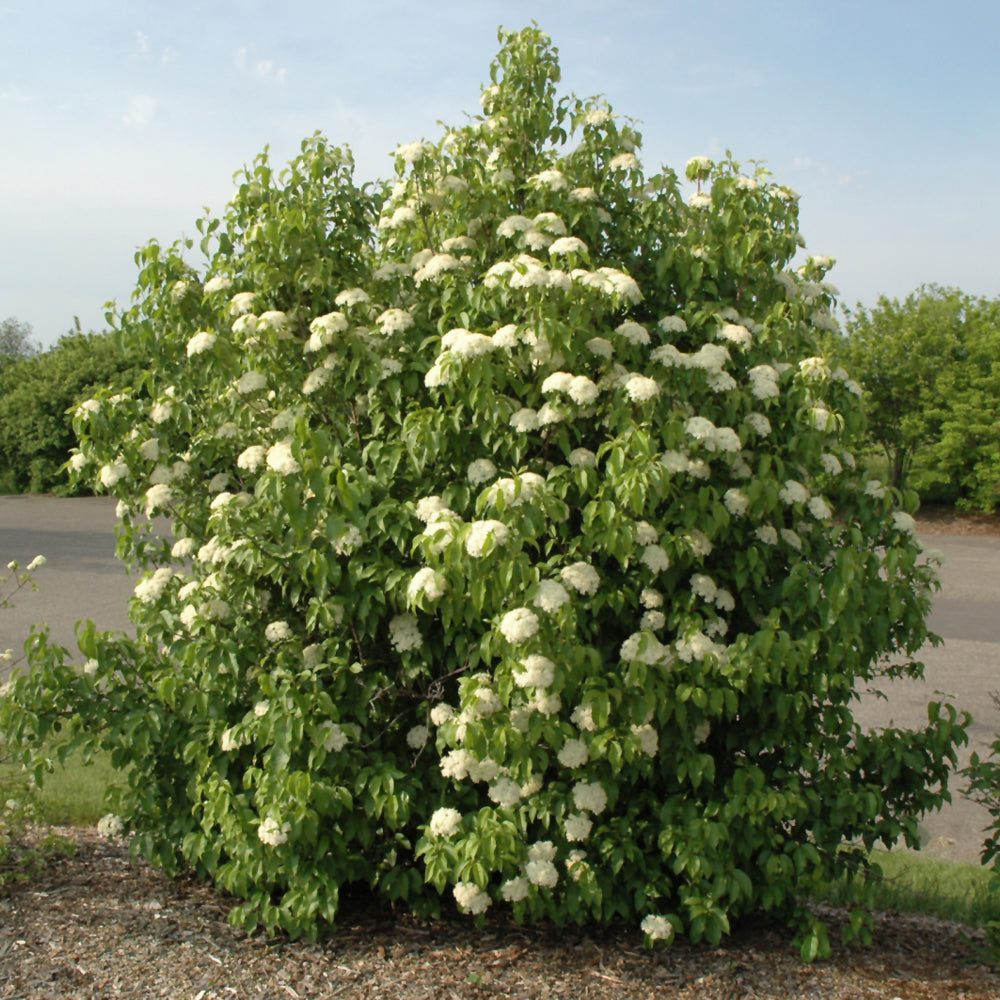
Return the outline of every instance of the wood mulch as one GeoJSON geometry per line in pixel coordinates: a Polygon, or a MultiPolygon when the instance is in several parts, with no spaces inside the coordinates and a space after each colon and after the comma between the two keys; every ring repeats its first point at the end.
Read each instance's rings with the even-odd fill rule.
{"type": "MultiPolygon", "coordinates": [[[[681,943],[649,952],[636,929],[522,928],[497,915],[481,932],[460,918],[427,925],[356,902],[344,906],[340,927],[321,943],[290,942],[235,930],[226,923],[227,899],[208,886],[186,879],[169,880],[145,863],[132,861],[124,843],[103,841],[90,830],[60,830],[77,844],[76,856],[52,860],[41,874],[14,887],[0,902],[0,998],[8,1000],[148,1000],[242,1000],[356,998],[375,1000],[442,1000],[490,998],[592,1000],[673,997],[688,1000],[860,1000],[996,1000],[1000,995],[1000,970],[983,963],[981,935],[951,924],[913,916],[876,915],[872,946],[835,947],[833,958],[810,965],[801,962],[787,928],[760,920],[739,928],[720,948],[681,943]]],[[[845,915],[828,908],[822,912],[836,941],[845,915]]]]}
{"type": "Polygon", "coordinates": [[[1000,513],[989,514],[974,512],[957,511],[953,507],[932,505],[927,505],[920,508],[915,517],[920,534],[940,535],[1000,536],[1000,513]]]}

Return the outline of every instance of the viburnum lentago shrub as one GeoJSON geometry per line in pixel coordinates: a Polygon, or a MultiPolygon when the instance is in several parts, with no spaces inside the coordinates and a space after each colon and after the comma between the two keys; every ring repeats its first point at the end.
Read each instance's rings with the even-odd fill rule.
{"type": "Polygon", "coordinates": [[[142,572],[131,608],[137,639],[83,632],[82,651],[99,665],[88,675],[36,636],[34,673],[15,682],[21,731],[60,719],[128,765],[128,788],[114,805],[139,851],[172,872],[188,866],[244,900],[233,918],[300,935],[335,922],[340,889],[358,885],[427,917],[448,905],[480,918],[502,908],[521,921],[633,921],[651,942],[682,934],[718,942],[733,918],[763,908],[798,920],[807,954],[823,947],[823,931],[796,903],[818,884],[867,865],[865,847],[915,840],[918,816],[945,800],[947,771],[965,734],[953,710],[933,706],[926,730],[865,733],[851,717],[856,688],[886,672],[915,675],[935,575],[914,536],[910,499],[864,479],[849,449],[860,422],[858,386],[819,355],[818,334],[834,321],[828,259],[810,256],[798,266],[797,196],[760,169],[695,156],[684,173],[643,171],[640,133],[599,99],[556,98],[557,53],[542,32],[505,33],[477,119],[395,150],[395,181],[373,190],[352,184],[350,155],[315,135],[281,175],[262,156],[245,172],[223,217],[201,220],[203,264],[187,263],[188,244],[144,247],[134,304],[115,318],[121,336],[150,366],[131,392],[81,405],[74,470],[119,497],[121,555],[142,572]],[[171,539],[150,532],[150,518],[169,517],[171,539]]]}

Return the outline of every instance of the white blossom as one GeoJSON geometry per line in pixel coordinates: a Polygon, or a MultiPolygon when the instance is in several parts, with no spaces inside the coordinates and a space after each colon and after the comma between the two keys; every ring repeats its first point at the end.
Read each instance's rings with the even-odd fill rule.
{"type": "Polygon", "coordinates": [[[632,733],[638,737],[641,749],[646,756],[655,757],[657,752],[659,739],[657,731],[649,724],[640,725],[632,725],[632,733]]]}
{"type": "Polygon", "coordinates": [[[411,614],[401,614],[392,618],[389,623],[390,643],[397,652],[403,652],[419,648],[423,643],[423,639],[419,630],[416,617],[411,614]]]}
{"type": "Polygon", "coordinates": [[[559,191],[568,188],[568,183],[564,175],[558,170],[554,168],[550,168],[528,178],[528,182],[537,187],[546,187],[552,191],[559,191]]]}
{"type": "Polygon", "coordinates": [[[506,543],[510,536],[510,529],[501,521],[494,519],[489,519],[472,522],[465,539],[465,547],[468,554],[474,558],[483,556],[489,544],[496,548],[506,543]]]}
{"type": "Polygon", "coordinates": [[[334,551],[339,556],[346,556],[357,550],[364,543],[365,537],[362,531],[356,525],[350,524],[345,529],[337,538],[334,544],[334,551]]]}
{"type": "Polygon", "coordinates": [[[597,459],[595,453],[586,448],[576,448],[571,451],[567,458],[568,463],[572,467],[595,467],[597,463],[597,459]]]}
{"type": "Polygon", "coordinates": [[[637,374],[631,374],[624,383],[625,392],[633,402],[645,402],[656,397],[660,392],[660,385],[655,379],[637,374]]]}
{"type": "Polygon", "coordinates": [[[230,303],[230,315],[235,316],[239,316],[252,312],[257,298],[256,292],[247,291],[238,293],[231,298],[230,303]]]}
{"type": "Polygon", "coordinates": [[[249,395],[267,388],[267,377],[262,373],[255,370],[251,370],[246,372],[241,376],[236,385],[237,392],[242,395],[249,395]]]}
{"type": "Polygon", "coordinates": [[[607,807],[608,796],[602,785],[598,782],[577,782],[573,788],[573,799],[578,810],[591,812],[598,816],[607,807]]]}
{"type": "Polygon", "coordinates": [[[532,602],[535,606],[548,613],[553,613],[569,602],[570,596],[564,587],[555,580],[543,580],[539,584],[532,602]]]}
{"type": "Polygon", "coordinates": [[[362,288],[352,288],[343,290],[335,297],[334,304],[341,307],[348,308],[357,304],[362,304],[370,302],[370,296],[362,288]]]}
{"type": "Polygon", "coordinates": [[[273,643],[285,640],[291,639],[293,635],[292,629],[286,621],[278,620],[268,624],[265,629],[265,637],[268,641],[273,643]]]}
{"type": "Polygon", "coordinates": [[[525,873],[528,879],[532,884],[547,888],[553,888],[558,882],[558,870],[551,860],[534,860],[528,862],[525,868],[525,873]]]}
{"type": "Polygon", "coordinates": [[[100,469],[99,477],[102,485],[109,489],[116,485],[119,481],[127,475],[129,471],[128,467],[123,461],[117,461],[105,465],[100,469]]]}
{"type": "Polygon", "coordinates": [[[509,422],[512,427],[517,431],[521,433],[528,433],[538,429],[540,425],[537,412],[533,409],[529,408],[521,408],[512,415],[509,422]]]}
{"type": "Polygon", "coordinates": [[[411,313],[403,309],[397,308],[390,308],[381,313],[375,321],[381,332],[386,336],[403,332],[412,327],[415,321],[411,313]]]}
{"type": "Polygon", "coordinates": [[[585,345],[588,351],[595,356],[607,359],[612,357],[614,349],[612,343],[605,338],[595,337],[588,340],[585,345]]]}
{"type": "Polygon", "coordinates": [[[640,162],[633,152],[623,152],[612,158],[608,163],[608,170],[613,171],[638,170],[642,167],[640,162]]]}
{"type": "Polygon", "coordinates": [[[328,720],[319,727],[319,734],[323,737],[322,742],[322,746],[327,753],[336,753],[343,749],[346,745],[348,741],[348,736],[341,726],[335,722],[328,720]]]}
{"type": "Polygon", "coordinates": [[[500,630],[509,643],[518,644],[526,641],[538,632],[539,626],[539,618],[529,608],[519,607],[505,614],[500,622],[500,630]]]}
{"type": "MultiPolygon", "coordinates": [[[[160,598],[173,575],[173,571],[169,568],[161,567],[154,572],[137,583],[134,589],[134,595],[141,603],[148,604],[153,603],[160,598]]],[[[30,571],[37,567],[30,565],[26,568],[30,571]]]]}
{"type": "Polygon", "coordinates": [[[245,449],[237,458],[237,467],[250,472],[256,472],[265,462],[267,453],[267,449],[260,445],[253,445],[245,449]]]}
{"type": "Polygon", "coordinates": [[[228,277],[224,275],[216,275],[206,281],[203,286],[203,293],[210,294],[219,291],[227,290],[232,284],[232,280],[228,277]]]}
{"type": "Polygon", "coordinates": [[[671,941],[674,935],[674,928],[671,922],[664,916],[649,914],[641,921],[640,928],[645,935],[651,940],[658,940],[671,941]]]}
{"type": "Polygon", "coordinates": [[[504,900],[511,903],[520,902],[527,898],[529,890],[529,882],[524,876],[518,876],[506,880],[501,887],[501,894],[504,900]]]}
{"type": "Polygon", "coordinates": [[[258,828],[258,837],[265,845],[276,847],[287,842],[291,826],[288,822],[280,823],[271,816],[262,821],[258,828]]]}
{"type": "Polygon", "coordinates": [[[415,141],[397,146],[394,155],[402,159],[407,164],[411,165],[420,161],[424,156],[432,151],[433,147],[421,141],[415,141]]]}
{"type": "Polygon", "coordinates": [[[421,749],[427,742],[429,734],[428,728],[424,725],[420,724],[410,728],[407,733],[406,738],[407,745],[412,749],[417,750],[421,749]]]}
{"type": "Polygon", "coordinates": [[[770,545],[776,545],[778,541],[778,536],[777,529],[771,525],[760,525],[755,530],[755,535],[764,543],[770,545]]]}
{"type": "Polygon", "coordinates": [[[789,479],[779,491],[778,495],[780,500],[787,504],[806,503],[809,498],[809,491],[804,485],[797,481],[789,479]]]}
{"type": "Polygon", "coordinates": [[[586,743],[580,739],[570,738],[564,742],[557,755],[557,759],[566,768],[573,769],[583,766],[589,759],[589,751],[586,743]]]}
{"type": "Polygon", "coordinates": [[[147,517],[152,517],[171,503],[173,499],[173,491],[169,485],[162,483],[151,486],[145,493],[145,512],[147,517]]]}
{"type": "Polygon", "coordinates": [[[600,584],[600,575],[594,567],[584,561],[578,561],[562,569],[560,575],[563,581],[579,593],[585,595],[595,594],[600,584]]]}
{"type": "Polygon", "coordinates": [[[565,236],[555,240],[548,248],[550,256],[567,255],[572,253],[581,254],[586,253],[588,248],[584,242],[576,237],[570,236],[565,236]]]}
{"type": "Polygon", "coordinates": [[[665,572],[670,567],[670,561],[665,549],[661,546],[656,544],[652,544],[644,547],[640,560],[655,573],[665,572]]]}
{"type": "Polygon", "coordinates": [[[443,807],[435,810],[430,819],[429,830],[433,836],[442,837],[450,837],[461,828],[461,815],[455,808],[443,807]]]}
{"type": "Polygon", "coordinates": [[[426,280],[434,281],[444,274],[461,268],[461,262],[449,253],[440,253],[433,256],[414,273],[414,282],[419,285],[426,280]]]}
{"type": "Polygon", "coordinates": [[[422,567],[412,578],[407,589],[407,597],[411,602],[423,597],[431,601],[439,599],[447,590],[445,578],[430,567],[422,567]]]}
{"type": "Polygon", "coordinates": [[[582,813],[573,813],[566,817],[564,821],[564,828],[565,836],[567,841],[585,841],[591,832],[593,821],[586,815],[582,813]]]}
{"type": "Polygon", "coordinates": [[[186,348],[187,357],[192,357],[210,351],[216,342],[216,335],[206,331],[200,331],[191,337],[188,342],[186,348]]]}
{"type": "Polygon", "coordinates": [[[97,828],[97,832],[100,837],[108,839],[114,839],[121,836],[124,831],[124,824],[120,817],[114,814],[107,814],[98,821],[97,828]]]}
{"type": "Polygon", "coordinates": [[[551,659],[539,654],[533,654],[519,662],[523,670],[512,675],[517,686],[523,688],[531,687],[538,688],[549,688],[555,679],[555,665],[551,659]]]}
{"type": "Polygon", "coordinates": [[[266,464],[268,468],[282,475],[289,475],[301,471],[301,467],[292,454],[290,441],[284,441],[273,444],[266,454],[266,464]]]}
{"type": "Polygon", "coordinates": [[[781,528],[779,532],[781,539],[789,546],[800,552],[802,548],[802,540],[798,533],[792,529],[788,528],[781,528]]]}
{"type": "Polygon", "coordinates": [[[817,495],[810,498],[807,503],[807,509],[817,520],[828,521],[832,518],[833,513],[832,509],[826,501],[822,497],[817,495]]]}
{"type": "Polygon", "coordinates": [[[521,790],[519,785],[511,779],[506,777],[500,777],[490,784],[488,795],[491,800],[501,807],[506,807],[510,808],[518,804],[521,798],[521,790]]]}

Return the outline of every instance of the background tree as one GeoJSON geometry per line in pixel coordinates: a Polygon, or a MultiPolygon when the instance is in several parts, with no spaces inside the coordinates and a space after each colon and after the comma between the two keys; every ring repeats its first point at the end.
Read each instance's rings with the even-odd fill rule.
{"type": "Polygon", "coordinates": [[[887,457],[889,485],[902,490],[919,450],[938,438],[948,405],[940,376],[962,357],[962,327],[966,305],[965,295],[954,289],[925,286],[910,294],[903,303],[883,296],[872,310],[860,306],[847,312],[846,337],[829,342],[837,356],[864,388],[868,439],[887,457]]]}
{"type": "Polygon", "coordinates": [[[826,346],[865,388],[866,436],[871,447],[882,451],[888,464],[888,482],[898,489],[912,483],[924,499],[942,500],[990,511],[997,505],[1000,479],[1000,302],[968,296],[957,289],[932,286],[919,287],[902,302],[882,296],[875,308],[848,310],[844,337],[829,336],[826,346]]]}
{"type": "Polygon", "coordinates": [[[11,363],[31,356],[37,353],[39,349],[38,344],[32,340],[32,326],[12,316],[0,321],[0,369],[11,363]]]}
{"type": "Polygon", "coordinates": [[[960,329],[961,348],[955,361],[941,370],[938,379],[942,413],[939,434],[927,449],[926,459],[921,464],[920,479],[914,483],[923,491],[940,484],[955,492],[957,506],[993,512],[1000,500],[1000,300],[969,299],[965,300],[963,320],[960,329]]]}
{"type": "Polygon", "coordinates": [[[64,495],[89,490],[82,482],[71,487],[69,477],[63,469],[76,442],[72,425],[73,411],[77,403],[97,391],[112,387],[121,380],[132,381],[133,363],[112,334],[83,334],[78,330],[63,336],[51,350],[22,357],[0,368],[0,487],[8,492],[53,492],[64,495]]]}

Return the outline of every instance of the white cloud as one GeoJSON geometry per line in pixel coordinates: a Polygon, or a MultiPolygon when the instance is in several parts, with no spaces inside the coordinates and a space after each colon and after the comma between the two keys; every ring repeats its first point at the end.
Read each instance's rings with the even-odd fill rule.
{"type": "Polygon", "coordinates": [[[149,52],[149,37],[142,31],[136,31],[137,45],[137,55],[144,56],[149,52]]]}
{"type": "Polygon", "coordinates": [[[247,46],[243,46],[238,49],[234,55],[234,64],[238,71],[251,74],[262,82],[284,84],[287,74],[286,68],[276,66],[273,60],[265,58],[258,58],[256,53],[251,54],[247,46]]]}
{"type": "Polygon", "coordinates": [[[0,103],[26,104],[36,99],[34,96],[17,87],[0,91],[0,103]]]}
{"type": "Polygon", "coordinates": [[[798,156],[793,159],[792,164],[793,168],[803,170],[811,170],[816,169],[825,175],[829,172],[827,167],[823,164],[810,157],[798,156]]]}
{"type": "Polygon", "coordinates": [[[148,125],[155,115],[159,103],[153,98],[145,94],[134,94],[129,97],[126,110],[121,119],[126,126],[142,127],[148,125]]]}

